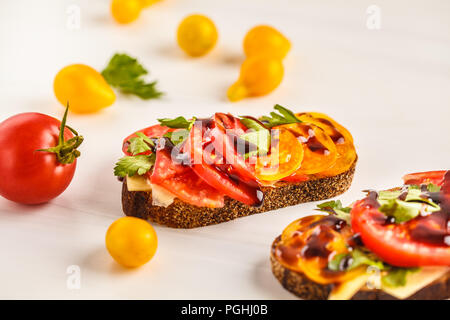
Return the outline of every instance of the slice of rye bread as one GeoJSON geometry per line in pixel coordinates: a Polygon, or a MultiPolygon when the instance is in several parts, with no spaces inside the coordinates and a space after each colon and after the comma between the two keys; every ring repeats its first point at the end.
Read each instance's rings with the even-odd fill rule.
{"type": "Polygon", "coordinates": [[[338,175],[331,177],[317,178],[304,182],[297,183],[285,182],[280,182],[274,187],[261,187],[264,194],[263,206],[255,207],[249,206],[225,196],[225,205],[221,208],[214,208],[198,207],[187,203],[175,198],[173,203],[166,207],[152,205],[152,193],[144,191],[128,191],[125,178],[122,189],[122,205],[124,213],[128,216],[132,216],[150,220],[159,224],[175,228],[192,228],[216,224],[232,220],[241,217],[307,202],[323,200],[334,197],[341,194],[347,190],[350,186],[354,175],[357,158],[349,169],[338,175]]]}
{"type": "MultiPolygon", "coordinates": [[[[332,283],[328,285],[319,284],[309,279],[302,273],[291,270],[285,267],[275,258],[273,253],[276,245],[281,239],[281,235],[275,239],[272,245],[270,259],[273,273],[283,287],[300,298],[310,300],[323,300],[327,299],[333,287],[332,283]]],[[[412,295],[406,300],[441,300],[450,298],[450,272],[448,272],[441,277],[412,295]]],[[[365,286],[358,291],[352,298],[352,300],[398,300],[397,298],[379,289],[370,289],[365,286]]]]}

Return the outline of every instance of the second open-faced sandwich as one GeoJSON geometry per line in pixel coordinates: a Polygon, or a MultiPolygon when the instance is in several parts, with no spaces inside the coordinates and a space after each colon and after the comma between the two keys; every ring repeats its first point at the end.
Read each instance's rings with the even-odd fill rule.
{"type": "Polygon", "coordinates": [[[271,251],[271,261],[273,274],[287,290],[304,299],[448,299],[450,295],[450,171],[437,171],[405,175],[404,180],[405,186],[383,191],[367,191],[367,196],[349,207],[343,207],[339,201],[329,201],[318,206],[320,211],[326,211],[328,215],[316,214],[299,219],[290,224],[273,243],[271,251]]]}
{"type": "Polygon", "coordinates": [[[122,197],[124,214],[151,220],[171,227],[189,228],[215,224],[248,215],[306,202],[330,198],[342,193],[351,185],[357,158],[351,134],[341,125],[326,115],[318,113],[295,113],[278,105],[274,108],[279,112],[258,119],[248,116],[235,117],[230,114],[216,113],[210,118],[203,119],[178,117],[174,119],[159,119],[160,124],[136,132],[125,139],[123,145],[124,158],[120,159],[115,168],[115,174],[124,179],[122,197]]]}

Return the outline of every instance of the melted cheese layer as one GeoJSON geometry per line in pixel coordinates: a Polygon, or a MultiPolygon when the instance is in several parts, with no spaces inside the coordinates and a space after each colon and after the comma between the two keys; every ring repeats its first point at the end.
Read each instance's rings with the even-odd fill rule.
{"type": "Polygon", "coordinates": [[[127,175],[127,187],[129,191],[135,191],[152,192],[152,205],[158,206],[167,207],[172,204],[176,196],[171,193],[165,189],[155,184],[151,184],[149,180],[145,177],[135,175],[137,176],[129,177],[127,175]]]}
{"type": "MultiPolygon", "coordinates": [[[[444,267],[422,267],[419,272],[412,273],[408,273],[407,278],[407,282],[406,286],[392,287],[381,285],[381,290],[394,297],[400,299],[405,299],[413,295],[417,292],[443,276],[450,271],[450,267],[444,267]]],[[[328,298],[330,300],[349,300],[362,288],[368,284],[371,279],[370,278],[376,276],[373,274],[365,273],[346,282],[341,283],[333,289],[328,298]]],[[[376,281],[376,283],[381,283],[381,281],[376,281]]]]}

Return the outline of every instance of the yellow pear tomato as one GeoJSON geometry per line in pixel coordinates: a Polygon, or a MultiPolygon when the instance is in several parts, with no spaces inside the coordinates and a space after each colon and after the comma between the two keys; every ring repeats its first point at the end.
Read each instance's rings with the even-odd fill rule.
{"type": "Polygon", "coordinates": [[[157,236],[155,231],[151,225],[145,220],[134,217],[123,217],[118,219],[108,228],[105,241],[107,250],[114,259],[116,261],[123,266],[131,268],[140,266],[148,262],[155,254],[157,247],[157,236]]]}
{"type": "Polygon", "coordinates": [[[202,56],[209,52],[216,44],[218,36],[217,30],[212,20],[205,16],[196,14],[186,17],[180,24],[177,33],[177,38],[179,46],[183,50],[189,55],[195,57],[202,56]]]}
{"type": "Polygon", "coordinates": [[[244,51],[247,57],[250,57],[263,54],[263,55],[272,56],[280,59],[284,58],[290,49],[291,45],[290,42],[286,37],[273,27],[265,25],[261,25],[253,28],[248,32],[244,39],[243,45],[244,51]]]}
{"type": "Polygon", "coordinates": [[[136,20],[139,16],[142,9],[142,5],[141,0],[112,0],[111,5],[111,13],[113,17],[118,23],[123,24],[127,24],[132,22],[136,20]]]}
{"type": "Polygon", "coordinates": [[[266,56],[254,56],[246,59],[241,66],[239,79],[228,89],[227,96],[231,102],[238,101],[246,97],[261,96],[269,93],[278,87],[282,80],[284,73],[284,69],[281,60],[277,58],[266,56]]]}
{"type": "Polygon", "coordinates": [[[116,97],[114,92],[105,80],[101,74],[94,69],[84,64],[74,64],[65,67],[58,72],[54,80],[54,92],[59,102],[65,107],[69,103],[71,111],[78,113],[88,113],[95,112],[101,109],[109,106],[114,103],[116,97]]]}

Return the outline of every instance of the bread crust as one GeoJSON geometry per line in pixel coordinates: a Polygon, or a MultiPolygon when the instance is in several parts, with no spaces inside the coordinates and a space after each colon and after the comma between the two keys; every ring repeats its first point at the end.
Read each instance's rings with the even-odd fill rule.
{"type": "MultiPolygon", "coordinates": [[[[332,284],[325,285],[316,283],[308,278],[302,273],[290,270],[282,265],[274,256],[274,248],[280,240],[282,236],[278,236],[272,244],[270,259],[273,274],[278,280],[284,288],[300,298],[310,300],[326,300],[333,288],[332,284]]],[[[450,272],[447,272],[445,275],[418,291],[414,294],[405,300],[441,300],[450,298],[450,272]]],[[[397,298],[379,289],[371,289],[364,287],[352,297],[352,300],[398,300],[397,298]]]]}
{"type": "Polygon", "coordinates": [[[123,212],[128,216],[133,216],[149,220],[159,224],[174,228],[193,228],[221,223],[253,214],[260,213],[302,203],[322,200],[334,197],[343,193],[350,187],[354,174],[357,160],[355,160],[350,169],[338,175],[331,177],[317,178],[304,182],[297,183],[285,182],[280,182],[274,187],[261,187],[264,194],[264,202],[262,206],[258,207],[252,207],[225,196],[225,205],[221,208],[214,208],[198,207],[184,202],[176,198],[172,204],[166,207],[152,205],[152,196],[151,192],[136,191],[128,191],[125,178],[122,189],[122,202],[123,212]]]}

